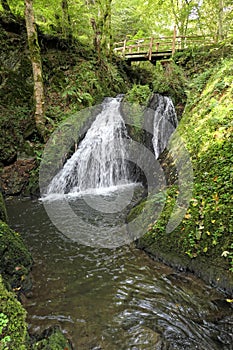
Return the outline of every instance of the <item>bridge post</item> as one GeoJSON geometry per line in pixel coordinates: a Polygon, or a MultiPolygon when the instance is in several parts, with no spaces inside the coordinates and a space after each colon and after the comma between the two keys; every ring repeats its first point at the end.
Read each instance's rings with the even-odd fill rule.
{"type": "Polygon", "coordinates": [[[127,39],[124,40],[123,48],[122,53],[123,51],[123,55],[125,55],[126,43],[127,39]]]}
{"type": "Polygon", "coordinates": [[[174,26],[173,36],[172,47],[172,56],[175,52],[176,48],[176,37],[177,33],[176,30],[176,26],[174,26]]]}
{"type": "Polygon", "coordinates": [[[152,58],[153,41],[154,40],[152,36],[150,40],[149,51],[149,58],[148,56],[149,60],[150,62],[152,58]]]}

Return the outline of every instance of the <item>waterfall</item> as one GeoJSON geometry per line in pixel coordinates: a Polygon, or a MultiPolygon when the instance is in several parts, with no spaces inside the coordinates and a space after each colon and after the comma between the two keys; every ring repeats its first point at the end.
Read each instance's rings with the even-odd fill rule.
{"type": "Polygon", "coordinates": [[[153,134],[153,139],[152,139],[155,156],[156,160],[166,147],[171,136],[178,124],[177,118],[174,106],[171,99],[169,97],[156,94],[157,101],[157,105],[155,109],[154,119],[153,134]]]}
{"type": "Polygon", "coordinates": [[[103,104],[102,110],[97,116],[90,128],[87,132],[85,137],[79,145],[77,150],[53,179],[48,188],[47,194],[58,193],[62,194],[74,192],[81,192],[89,189],[104,188],[129,183],[129,177],[126,159],[127,153],[125,141],[128,136],[125,124],[119,110],[121,101],[121,97],[117,98],[106,98],[103,104]]]}
{"type": "MultiPolygon", "coordinates": [[[[115,98],[106,98],[102,105],[102,110],[97,116],[95,120],[87,132],[85,137],[79,145],[77,150],[52,180],[47,190],[47,194],[56,194],[79,193],[87,190],[109,188],[120,185],[132,183],[133,174],[130,174],[130,170],[127,159],[131,159],[128,153],[129,138],[124,121],[120,113],[121,97],[115,98]]],[[[177,125],[177,119],[174,107],[170,98],[155,93],[154,97],[156,101],[153,126],[153,139],[152,139],[154,150],[156,160],[168,144],[168,142],[177,125]]]]}

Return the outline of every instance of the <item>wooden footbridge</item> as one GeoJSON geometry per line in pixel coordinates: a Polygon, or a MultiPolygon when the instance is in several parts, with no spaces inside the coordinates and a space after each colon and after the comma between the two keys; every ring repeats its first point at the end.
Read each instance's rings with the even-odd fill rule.
{"type": "Polygon", "coordinates": [[[114,52],[118,54],[130,63],[137,61],[145,61],[149,60],[150,62],[155,64],[159,60],[166,60],[172,57],[176,51],[182,51],[188,48],[198,46],[209,45],[214,42],[210,37],[198,36],[176,36],[176,31],[174,30],[173,36],[163,36],[153,37],[138,39],[126,39],[123,41],[114,44],[114,52]]]}

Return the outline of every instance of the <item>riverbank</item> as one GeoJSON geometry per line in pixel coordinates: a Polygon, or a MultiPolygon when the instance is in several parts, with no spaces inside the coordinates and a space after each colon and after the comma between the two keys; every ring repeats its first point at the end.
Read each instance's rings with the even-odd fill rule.
{"type": "Polygon", "coordinates": [[[151,258],[155,260],[163,263],[181,272],[191,272],[196,276],[200,278],[206,283],[220,291],[230,298],[232,298],[233,294],[233,279],[232,272],[230,272],[220,259],[211,259],[207,257],[200,256],[194,259],[190,259],[187,255],[175,251],[174,246],[170,246],[157,240],[152,240],[148,237],[144,237],[138,241],[136,245],[138,249],[145,251],[151,258]]]}
{"type": "MultiPolygon", "coordinates": [[[[193,186],[190,203],[182,221],[171,233],[166,233],[166,226],[175,207],[178,195],[181,191],[179,181],[174,181],[173,185],[169,187],[164,209],[160,217],[149,225],[147,232],[143,238],[139,240],[138,247],[146,251],[157,259],[179,269],[191,271],[216,287],[222,289],[230,295],[233,295],[233,226],[232,203],[233,194],[232,181],[233,127],[232,123],[233,95],[233,76],[231,51],[233,47],[229,44],[214,48],[195,57],[196,63],[195,67],[190,65],[191,56],[186,62],[185,66],[191,78],[186,106],[177,130],[184,143],[189,155],[193,169],[193,186]]],[[[179,215],[179,206],[172,215],[179,215]]],[[[186,58],[180,57],[183,63],[186,58]]],[[[134,210],[140,210],[140,206],[134,210]]]]}
{"type": "Polygon", "coordinates": [[[47,330],[37,337],[31,338],[28,332],[27,315],[26,310],[21,302],[30,295],[31,287],[32,289],[31,272],[33,264],[33,259],[28,249],[25,245],[19,233],[12,230],[7,223],[7,214],[2,194],[0,193],[0,281],[0,348],[6,350],[26,350],[30,349],[35,350],[50,349],[63,350],[64,348],[71,350],[72,346],[64,336],[58,326],[47,330]]]}

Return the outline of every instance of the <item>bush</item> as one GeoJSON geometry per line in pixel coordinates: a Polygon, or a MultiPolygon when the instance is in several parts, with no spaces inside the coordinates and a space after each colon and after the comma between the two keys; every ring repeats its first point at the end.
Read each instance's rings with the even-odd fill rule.
{"type": "Polygon", "coordinates": [[[168,61],[167,63],[162,65],[159,61],[157,63],[154,70],[153,79],[153,90],[158,93],[163,94],[170,96],[173,100],[175,104],[179,102],[186,102],[186,93],[188,85],[187,79],[183,69],[177,65],[172,61],[168,61]]]}

